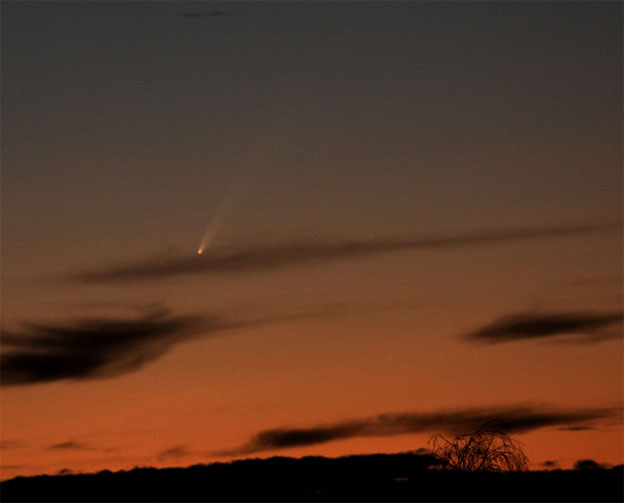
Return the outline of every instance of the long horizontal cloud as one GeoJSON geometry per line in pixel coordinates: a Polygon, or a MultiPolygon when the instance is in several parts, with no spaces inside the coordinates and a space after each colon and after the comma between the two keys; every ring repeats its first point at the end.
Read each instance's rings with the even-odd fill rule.
{"type": "MultiPolygon", "coordinates": [[[[2,342],[4,351],[0,360],[0,381],[3,386],[30,384],[69,379],[90,379],[114,377],[132,372],[161,357],[175,346],[192,338],[210,336],[229,330],[252,327],[322,315],[322,310],[253,319],[229,320],[217,315],[174,316],[165,310],[133,319],[81,319],[60,325],[27,324],[25,332],[14,332],[3,330],[2,342]]],[[[335,314],[335,308],[329,308],[325,314],[335,314]]]]}
{"type": "Polygon", "coordinates": [[[47,446],[47,450],[52,451],[112,451],[116,449],[108,448],[98,448],[81,442],[73,441],[67,441],[47,446]]]}
{"type": "Polygon", "coordinates": [[[88,446],[82,443],[74,441],[69,441],[50,445],[47,450],[86,450],[90,449],[88,446]]]}
{"type": "Polygon", "coordinates": [[[498,343],[527,339],[548,338],[560,337],[573,335],[581,338],[582,342],[596,343],[604,340],[623,337],[620,330],[607,330],[614,325],[622,322],[624,316],[622,312],[597,313],[583,312],[563,312],[543,314],[527,313],[522,313],[505,316],[478,330],[469,333],[465,336],[470,340],[498,343]]]}
{"type": "Polygon", "coordinates": [[[73,321],[65,325],[27,325],[27,330],[22,333],[3,331],[3,346],[12,349],[2,354],[0,371],[3,385],[15,385],[69,379],[102,378],[128,373],[161,356],[176,344],[186,340],[201,329],[208,330],[216,325],[217,321],[193,316],[173,316],[163,312],[144,316],[137,319],[89,319],[73,321]]]}
{"type": "Polygon", "coordinates": [[[367,241],[346,241],[331,243],[307,243],[245,248],[225,253],[211,253],[173,258],[143,261],[123,266],[97,271],[89,271],[71,275],[71,279],[86,282],[104,282],[154,279],[178,275],[204,273],[244,273],[343,259],[354,259],[378,254],[408,250],[456,248],[532,239],[557,237],[606,231],[615,227],[609,224],[578,225],[475,232],[457,235],[432,237],[383,239],[367,241]]]}
{"type": "Polygon", "coordinates": [[[537,407],[508,407],[506,408],[480,408],[428,413],[404,413],[384,414],[366,418],[350,420],[307,428],[281,428],[262,431],[253,436],[251,440],[239,448],[217,453],[224,456],[246,454],[277,449],[306,446],[325,443],[331,441],[357,437],[398,435],[410,433],[435,432],[451,434],[459,434],[474,431],[493,418],[499,418],[505,421],[511,433],[522,433],[549,426],[572,426],[621,415],[621,408],[581,409],[564,411],[537,407]]]}

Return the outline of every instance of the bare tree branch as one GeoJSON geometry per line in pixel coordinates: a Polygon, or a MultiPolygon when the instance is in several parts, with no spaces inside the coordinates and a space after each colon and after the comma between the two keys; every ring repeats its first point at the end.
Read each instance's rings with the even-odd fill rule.
{"type": "Polygon", "coordinates": [[[432,437],[429,442],[433,453],[442,461],[444,468],[452,470],[471,471],[491,471],[496,472],[523,471],[528,469],[528,459],[524,453],[521,444],[516,440],[511,438],[507,433],[509,429],[503,420],[495,419],[486,423],[473,433],[459,435],[453,438],[448,438],[439,434],[432,437]]]}

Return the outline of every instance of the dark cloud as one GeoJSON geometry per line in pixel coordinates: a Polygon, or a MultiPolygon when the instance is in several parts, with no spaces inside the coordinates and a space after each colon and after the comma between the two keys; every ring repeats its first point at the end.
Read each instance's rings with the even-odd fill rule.
{"type": "Polygon", "coordinates": [[[2,385],[16,385],[70,379],[101,378],[126,374],[161,356],[177,344],[188,339],[202,330],[220,329],[218,320],[193,316],[172,316],[165,312],[160,312],[133,319],[87,319],[74,321],[64,325],[27,324],[24,333],[3,331],[3,348],[11,348],[2,354],[0,364],[2,385]]]}
{"type": "Polygon", "coordinates": [[[227,331],[321,316],[334,316],[341,308],[336,305],[330,305],[317,309],[296,313],[235,320],[216,315],[173,316],[165,309],[135,318],[102,319],[94,318],[74,320],[62,325],[48,324],[25,324],[23,332],[2,331],[3,352],[0,359],[0,376],[2,386],[39,383],[68,379],[90,379],[114,377],[132,372],[161,357],[176,345],[198,337],[214,336],[227,331]]]}
{"type": "Polygon", "coordinates": [[[304,243],[284,245],[250,247],[223,253],[210,252],[205,254],[143,261],[128,265],[97,271],[88,271],[72,275],[71,279],[83,282],[104,282],[154,279],[178,275],[205,273],[245,273],[322,262],[360,258],[385,253],[425,249],[447,249],[533,239],[564,236],[605,231],[615,226],[605,225],[581,225],[473,232],[461,235],[386,239],[366,241],[346,241],[330,243],[304,243]]]}
{"type": "Polygon", "coordinates": [[[621,415],[621,409],[581,409],[564,411],[535,407],[508,407],[504,408],[479,408],[429,413],[404,413],[384,414],[372,417],[348,420],[336,423],[305,428],[281,428],[266,430],[258,433],[246,444],[237,449],[217,453],[221,455],[237,455],[277,449],[320,444],[335,440],[369,436],[386,436],[426,432],[440,432],[454,435],[474,431],[493,418],[501,418],[512,433],[523,433],[548,426],[565,425],[573,425],[621,415]]]}
{"type": "Polygon", "coordinates": [[[557,468],[559,465],[559,461],[547,460],[542,463],[542,465],[546,468],[557,468]]]}
{"type": "Polygon", "coordinates": [[[156,456],[159,461],[163,461],[169,459],[177,459],[189,456],[191,453],[188,449],[186,445],[177,445],[170,448],[166,449],[162,451],[156,456]]]}
{"type": "Polygon", "coordinates": [[[493,343],[499,343],[525,339],[549,338],[575,335],[576,339],[566,339],[566,342],[579,342],[596,343],[604,340],[623,337],[621,331],[607,329],[613,325],[622,321],[624,317],[622,311],[603,313],[581,312],[565,312],[541,314],[531,313],[522,313],[505,316],[480,329],[465,335],[472,340],[493,343]]]}
{"type": "Polygon", "coordinates": [[[55,444],[48,447],[48,450],[94,450],[85,444],[79,442],[73,441],[64,442],[55,444]]]}

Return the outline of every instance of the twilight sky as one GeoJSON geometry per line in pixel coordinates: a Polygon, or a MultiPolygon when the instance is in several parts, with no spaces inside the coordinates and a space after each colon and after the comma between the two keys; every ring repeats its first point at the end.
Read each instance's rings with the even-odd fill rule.
{"type": "Polygon", "coordinates": [[[452,434],[473,429],[494,416],[506,418],[536,469],[548,460],[566,468],[579,458],[614,464],[624,462],[622,417],[624,368],[622,341],[623,273],[622,2],[1,2],[2,235],[1,476],[188,464],[249,456],[398,452],[424,447],[432,433],[452,434]]]}

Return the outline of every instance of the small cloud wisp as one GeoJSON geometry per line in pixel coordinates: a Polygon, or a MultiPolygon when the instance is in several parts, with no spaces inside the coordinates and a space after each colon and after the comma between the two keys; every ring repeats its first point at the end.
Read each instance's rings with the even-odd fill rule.
{"type": "Polygon", "coordinates": [[[186,457],[192,454],[188,449],[186,445],[180,444],[182,445],[176,445],[166,449],[158,453],[157,457],[158,461],[164,461],[173,459],[175,460],[186,457]]]}
{"type": "Polygon", "coordinates": [[[95,450],[87,445],[79,442],[73,441],[69,441],[50,445],[47,450],[95,450]]]}
{"type": "Polygon", "coordinates": [[[492,343],[500,343],[521,340],[574,336],[576,339],[565,339],[566,342],[578,342],[595,343],[610,339],[622,338],[622,331],[613,329],[615,325],[621,323],[624,318],[623,312],[596,313],[588,312],[562,312],[541,314],[529,313],[522,313],[505,316],[475,331],[468,333],[465,337],[471,340],[492,343]]]}

